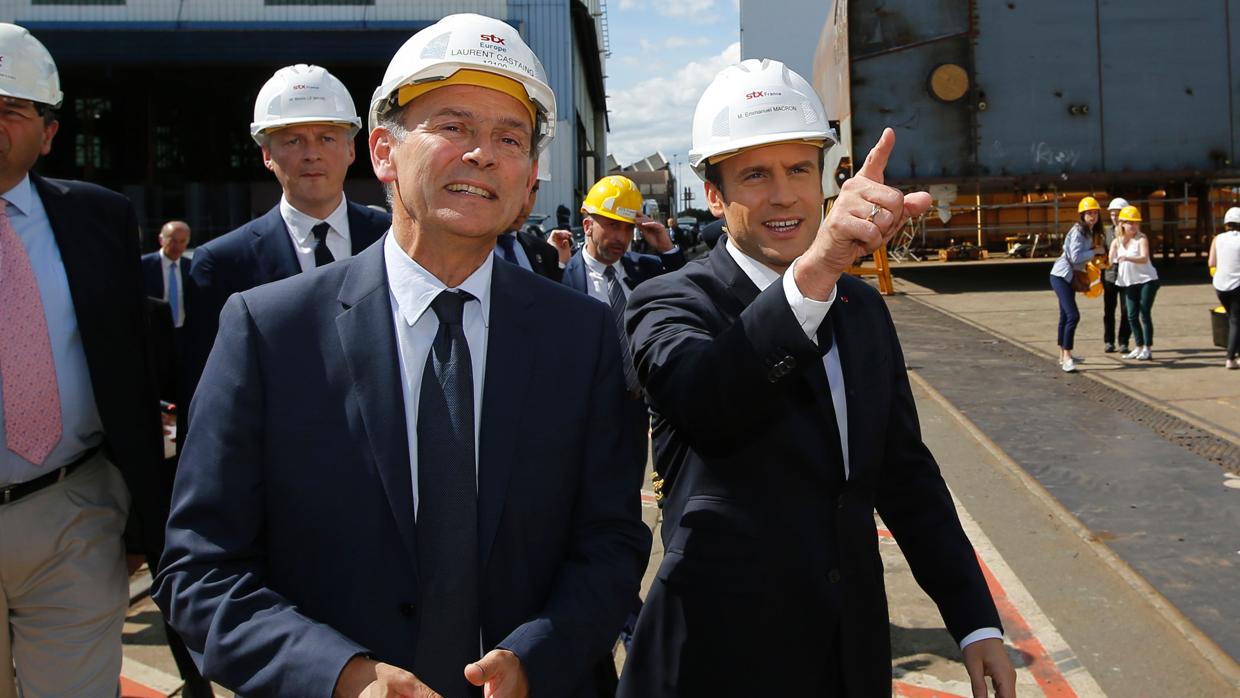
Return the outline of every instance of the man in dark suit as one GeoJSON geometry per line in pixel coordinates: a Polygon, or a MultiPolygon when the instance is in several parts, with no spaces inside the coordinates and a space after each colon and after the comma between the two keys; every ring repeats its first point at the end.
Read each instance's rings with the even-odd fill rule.
{"type": "Polygon", "coordinates": [[[262,152],[265,166],[273,172],[283,191],[279,203],[265,214],[197,248],[190,271],[191,300],[185,400],[191,397],[215,339],[220,311],[230,295],[357,254],[377,240],[390,225],[390,215],[347,200],[342,190],[346,173],[355,156],[354,137],[361,126],[351,97],[343,84],[322,67],[300,64],[279,69],[263,87],[256,101],[251,133],[262,152]],[[320,94],[324,99],[304,100],[297,95],[320,94]]]}
{"type": "Polygon", "coordinates": [[[174,327],[180,328],[184,325],[186,305],[185,296],[185,281],[188,271],[182,258],[191,238],[191,229],[186,222],[177,220],[167,222],[162,226],[158,238],[161,249],[141,256],[144,291],[148,297],[161,299],[168,303],[174,327]]]}
{"type": "Polygon", "coordinates": [[[553,245],[523,227],[536,202],[539,184],[536,180],[527,200],[508,230],[497,239],[496,255],[505,261],[519,266],[556,282],[561,280],[568,255],[564,254],[553,245]]]}
{"type": "Polygon", "coordinates": [[[205,674],[244,695],[469,695],[529,696],[598,696],[591,671],[610,648],[644,569],[651,539],[640,519],[640,464],[625,459],[613,426],[624,399],[618,341],[606,307],[494,258],[495,243],[524,201],[555,122],[554,99],[535,57],[511,25],[475,15],[456,15],[416,34],[394,57],[371,111],[371,162],[395,205],[392,232],[353,259],[232,297],[222,312],[220,338],[206,367],[175,491],[165,571],[156,581],[155,597],[190,646],[205,674]],[[465,57],[467,68],[428,56],[429,40],[465,57]],[[509,70],[473,58],[503,44],[509,70]],[[555,439],[530,425],[551,411],[558,415],[555,439]]]}
{"type": "Polygon", "coordinates": [[[44,46],[21,27],[0,23],[0,55],[5,56],[0,93],[5,118],[0,119],[0,313],[0,531],[14,535],[0,561],[0,696],[115,696],[122,661],[121,634],[129,599],[124,531],[129,520],[131,549],[155,564],[161,551],[172,477],[162,466],[158,404],[150,365],[138,247],[139,230],[131,203],[120,194],[83,182],[46,179],[30,172],[39,156],[49,152],[59,126],[53,110],[63,101],[55,65],[44,46]]]}
{"type": "Polygon", "coordinates": [[[888,129],[857,177],[847,183],[822,223],[822,153],[833,137],[820,102],[809,84],[777,62],[750,60],[724,70],[701,98],[694,124],[693,165],[706,181],[706,197],[713,213],[727,218],[729,237],[706,257],[635,290],[626,320],[639,373],[656,417],[655,464],[663,477],[665,554],[637,625],[618,694],[623,697],[785,695],[864,698],[891,695],[889,625],[874,515],[876,509],[895,536],[921,585],[938,605],[954,638],[961,643],[975,696],[986,696],[985,675],[991,676],[998,696],[1013,697],[1015,675],[1003,646],[997,613],[934,459],[923,444],[899,343],[884,303],[870,286],[843,273],[858,255],[883,244],[910,217],[930,207],[928,194],[903,194],[882,184],[882,172],[895,139],[888,129]],[[751,115],[728,121],[728,129],[712,128],[718,113],[751,115]]]}

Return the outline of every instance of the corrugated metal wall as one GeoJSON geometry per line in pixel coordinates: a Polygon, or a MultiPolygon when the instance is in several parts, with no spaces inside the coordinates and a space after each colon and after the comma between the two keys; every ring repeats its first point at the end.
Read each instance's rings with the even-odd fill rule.
{"type": "Polygon", "coordinates": [[[451,13],[471,12],[504,19],[508,3],[503,0],[344,0],[336,4],[296,4],[287,0],[127,0],[118,4],[78,4],[35,4],[28,0],[0,0],[0,19],[22,21],[88,22],[111,21],[165,23],[244,22],[285,22],[434,20],[451,13]]]}

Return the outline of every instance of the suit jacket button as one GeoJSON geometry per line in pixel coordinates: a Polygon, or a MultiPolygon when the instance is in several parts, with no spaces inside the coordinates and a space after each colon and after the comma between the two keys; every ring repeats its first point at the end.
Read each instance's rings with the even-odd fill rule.
{"type": "Polygon", "coordinates": [[[840,582],[841,578],[841,574],[838,569],[831,569],[828,574],[828,579],[832,584],[836,584],[840,582]]]}
{"type": "Polygon", "coordinates": [[[787,356],[782,363],[784,364],[789,371],[793,369],[797,366],[797,362],[794,356],[787,356]]]}
{"type": "Polygon", "coordinates": [[[416,607],[415,604],[409,603],[403,603],[399,605],[399,611],[401,615],[409,617],[415,615],[416,611],[416,607]]]}
{"type": "Polygon", "coordinates": [[[837,509],[843,510],[845,504],[845,500],[843,495],[839,495],[837,498],[837,509]]]}

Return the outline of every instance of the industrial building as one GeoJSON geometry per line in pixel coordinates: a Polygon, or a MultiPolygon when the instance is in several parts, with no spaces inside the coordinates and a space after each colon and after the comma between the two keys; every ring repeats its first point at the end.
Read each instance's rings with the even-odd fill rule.
{"type": "Polygon", "coordinates": [[[1141,206],[1156,246],[1169,253],[1201,252],[1220,223],[1223,211],[1240,197],[1240,52],[1233,48],[1240,39],[1240,2],[1168,3],[1157,0],[1038,0],[979,1],[975,0],[786,0],[777,14],[759,0],[741,0],[741,49],[743,58],[780,58],[811,80],[839,125],[843,142],[828,158],[827,176],[849,173],[888,125],[897,131],[897,147],[886,171],[890,184],[930,190],[940,209],[924,223],[924,246],[935,247],[966,239],[997,252],[1018,242],[1061,235],[1075,217],[1075,200],[1084,194],[1125,197],[1141,206]]]}
{"type": "MultiPolygon", "coordinates": [[[[38,166],[42,174],[88,180],[124,192],[134,201],[149,244],[162,221],[183,217],[194,227],[196,244],[241,224],[276,204],[280,190],[248,133],[258,88],[282,65],[311,62],[327,68],[347,85],[364,120],[372,93],[396,49],[411,36],[449,13],[472,12],[497,18],[515,26],[543,62],[558,103],[556,138],[539,163],[544,177],[535,214],[551,215],[561,203],[573,208],[604,170],[607,125],[602,66],[607,48],[605,0],[212,0],[206,3],[177,0],[0,0],[0,20],[24,25],[47,46],[57,62],[66,99],[60,114],[61,127],[51,152],[38,166]]],[[[357,138],[357,157],[346,182],[346,194],[361,203],[384,204],[382,192],[371,171],[364,128],[357,138]]]]}

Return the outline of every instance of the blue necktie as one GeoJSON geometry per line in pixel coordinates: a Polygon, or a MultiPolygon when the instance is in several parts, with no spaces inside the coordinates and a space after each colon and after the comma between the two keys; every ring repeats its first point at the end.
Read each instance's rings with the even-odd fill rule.
{"type": "Polygon", "coordinates": [[[174,260],[169,264],[167,287],[168,288],[167,301],[170,306],[175,327],[180,327],[182,324],[179,299],[178,274],[177,275],[178,261],[174,260]]]}
{"type": "Polygon", "coordinates": [[[625,330],[624,315],[626,304],[626,299],[620,286],[620,281],[613,266],[608,266],[604,272],[604,276],[607,282],[609,301],[620,341],[624,376],[626,388],[631,395],[639,395],[640,389],[627,334],[625,330]]]}
{"type": "Polygon", "coordinates": [[[412,671],[424,682],[446,698],[455,698],[480,694],[463,677],[464,666],[480,658],[479,582],[473,381],[470,354],[463,327],[463,305],[474,298],[468,293],[443,290],[430,305],[440,323],[425,365],[418,402],[417,433],[418,509],[415,522],[419,589],[419,628],[412,671]]]}
{"type": "Polygon", "coordinates": [[[520,266],[519,262],[514,250],[515,236],[505,233],[498,236],[498,244],[501,254],[501,258],[510,263],[520,266]]]}

